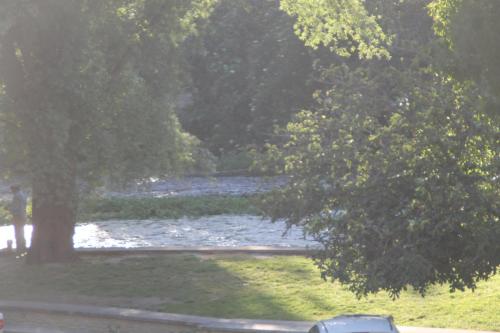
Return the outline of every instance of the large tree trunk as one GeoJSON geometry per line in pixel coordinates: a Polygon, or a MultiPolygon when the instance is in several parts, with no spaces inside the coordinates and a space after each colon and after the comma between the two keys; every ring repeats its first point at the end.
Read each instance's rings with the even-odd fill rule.
{"type": "Polygon", "coordinates": [[[33,231],[31,243],[27,258],[27,263],[69,262],[76,259],[73,244],[73,240],[76,208],[75,201],[75,187],[72,183],[72,179],[65,177],[60,177],[56,182],[40,181],[33,185],[33,208],[32,212],[33,218],[33,231]]]}
{"type": "Polygon", "coordinates": [[[73,246],[74,222],[72,209],[61,205],[43,204],[33,208],[33,231],[31,245],[27,259],[28,263],[66,262],[74,260],[75,256],[73,246]]]}

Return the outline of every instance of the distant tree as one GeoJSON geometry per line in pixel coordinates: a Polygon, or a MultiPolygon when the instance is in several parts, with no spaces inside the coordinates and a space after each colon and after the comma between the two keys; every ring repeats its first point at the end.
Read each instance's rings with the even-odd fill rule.
{"type": "MultiPolygon", "coordinates": [[[[447,69],[456,78],[462,80],[470,79],[477,83],[483,92],[500,98],[500,45],[493,42],[500,32],[500,23],[497,18],[500,13],[500,2],[493,0],[480,1],[476,0],[456,0],[450,1],[434,0],[429,8],[434,20],[434,24],[437,34],[444,38],[452,51],[454,56],[447,69]]],[[[495,114],[500,117],[500,113],[497,108],[495,114]]]]}
{"type": "Polygon", "coordinates": [[[28,259],[32,262],[67,261],[73,258],[73,237],[79,180],[94,181],[106,174],[115,179],[132,178],[164,174],[181,168],[192,159],[192,149],[197,142],[181,130],[171,104],[179,85],[178,45],[186,35],[194,30],[196,21],[208,15],[212,0],[134,1],[74,0],[5,0],[0,3],[0,108],[2,169],[7,173],[24,175],[32,184],[34,229],[28,259]]]}
{"type": "MultiPolygon", "coordinates": [[[[424,294],[430,284],[450,283],[451,289],[475,288],[477,281],[494,275],[500,262],[500,222],[499,217],[500,189],[498,178],[500,171],[500,125],[495,100],[481,85],[466,79],[458,80],[454,72],[445,71],[457,65],[455,58],[461,56],[447,50],[432,32],[433,23],[427,12],[428,1],[384,1],[368,1],[364,9],[376,17],[381,17],[377,24],[392,38],[390,45],[384,47],[391,59],[357,61],[353,58],[365,57],[372,53],[359,49],[365,46],[356,39],[362,35],[346,36],[357,47],[347,49],[346,62],[326,67],[320,78],[326,87],[316,93],[317,105],[313,110],[300,113],[283,131],[290,139],[285,145],[270,148],[273,155],[282,154],[284,170],[290,177],[290,183],[262,203],[270,216],[285,219],[289,226],[300,225],[324,246],[315,259],[324,277],[339,281],[359,295],[385,290],[396,296],[409,285],[424,294]]],[[[335,51],[342,41],[328,36],[326,41],[335,51]]],[[[307,26],[317,27],[317,19],[304,17],[307,26]]],[[[343,25],[336,18],[324,23],[343,25]]],[[[313,31],[330,31],[323,27],[313,31]]],[[[311,34],[306,33],[304,37],[307,41],[311,34]]]]}
{"type": "Polygon", "coordinates": [[[217,154],[234,150],[250,145],[260,146],[267,142],[273,141],[273,127],[279,125],[283,125],[290,120],[292,115],[311,103],[313,87],[309,82],[315,57],[293,33],[293,19],[279,9],[278,2],[274,1],[246,0],[224,0],[219,2],[210,19],[197,36],[189,39],[184,45],[191,81],[187,89],[192,95],[192,104],[181,113],[181,120],[186,129],[205,142],[212,151],[217,154]]]}

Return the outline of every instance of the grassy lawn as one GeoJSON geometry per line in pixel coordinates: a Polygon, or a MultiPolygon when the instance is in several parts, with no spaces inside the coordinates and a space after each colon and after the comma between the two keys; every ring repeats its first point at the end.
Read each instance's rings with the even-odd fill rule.
{"type": "Polygon", "coordinates": [[[84,258],[80,262],[68,265],[26,266],[19,259],[0,257],[0,299],[9,299],[48,301],[145,308],[151,310],[232,318],[251,318],[293,320],[315,320],[343,313],[366,313],[393,314],[398,325],[463,328],[468,329],[500,330],[500,315],[498,308],[500,301],[500,275],[487,282],[482,282],[474,293],[469,291],[450,294],[446,287],[434,287],[424,299],[413,291],[406,292],[394,302],[384,292],[359,300],[339,285],[323,282],[310,260],[299,257],[276,257],[259,259],[245,256],[231,257],[200,258],[188,255],[169,256],[84,258]]]}

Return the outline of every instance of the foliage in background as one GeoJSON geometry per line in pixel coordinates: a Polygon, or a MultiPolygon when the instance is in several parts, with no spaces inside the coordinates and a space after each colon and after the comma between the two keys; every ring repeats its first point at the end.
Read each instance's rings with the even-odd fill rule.
{"type": "Polygon", "coordinates": [[[228,152],[222,155],[218,159],[217,166],[216,168],[218,173],[239,174],[250,174],[252,170],[251,169],[253,162],[253,156],[248,151],[244,150],[234,151],[228,152]]]}
{"type": "MultiPolygon", "coordinates": [[[[12,223],[12,215],[10,212],[10,201],[0,201],[0,225],[11,225],[12,223]]],[[[28,221],[31,220],[32,214],[32,204],[30,200],[29,200],[27,204],[27,215],[28,221]]]]}
{"type": "MultiPolygon", "coordinates": [[[[102,197],[92,196],[81,198],[81,202],[79,208],[76,219],[79,222],[117,219],[121,220],[134,219],[176,219],[184,217],[197,217],[227,214],[244,214],[259,215],[263,213],[255,206],[259,196],[232,196],[206,195],[208,196],[184,197],[165,197],[161,198],[147,197],[130,197],[126,198],[112,197],[102,197]]],[[[9,201],[0,201],[0,225],[12,225],[12,217],[8,209],[9,201]]],[[[28,222],[31,218],[31,201],[27,206],[28,222]]]]}
{"type": "MultiPolygon", "coordinates": [[[[357,54],[362,58],[388,58],[392,32],[384,33],[377,19],[378,14],[384,13],[385,8],[379,8],[377,15],[373,15],[373,2],[327,0],[299,1],[221,0],[215,8],[209,20],[195,38],[190,38],[184,46],[191,82],[186,86],[182,106],[179,113],[182,124],[191,133],[197,136],[217,156],[245,150],[263,151],[265,144],[281,142],[283,138],[273,132],[276,127],[285,125],[300,109],[309,107],[313,103],[312,92],[322,85],[316,80],[315,73],[319,67],[327,65],[351,54],[357,54]],[[329,47],[342,57],[327,51],[329,47]]],[[[381,2],[377,2],[379,7],[388,7],[381,2]]]]}
{"type": "Polygon", "coordinates": [[[100,197],[86,198],[81,204],[78,216],[78,221],[92,221],[112,219],[175,219],[185,217],[196,217],[226,214],[253,214],[257,215],[261,212],[255,207],[253,203],[255,199],[247,197],[223,196],[217,196],[184,197],[144,198],[104,198],[100,197]]]}
{"type": "Polygon", "coordinates": [[[12,222],[12,217],[9,211],[8,207],[8,203],[4,202],[1,202],[0,205],[0,225],[4,225],[11,224],[12,222]]]}
{"type": "Polygon", "coordinates": [[[500,121],[499,103],[500,91],[500,46],[496,41],[500,28],[500,23],[497,18],[500,14],[500,3],[495,0],[435,0],[430,7],[430,12],[434,19],[436,32],[446,40],[454,55],[452,64],[448,64],[447,70],[456,78],[460,80],[472,80],[480,87],[481,91],[488,99],[490,115],[500,121]]]}
{"type": "Polygon", "coordinates": [[[427,13],[427,1],[373,1],[368,4],[375,14],[383,8],[381,25],[395,36],[389,50],[392,56],[390,60],[355,61],[351,58],[343,64],[334,64],[324,69],[320,78],[330,86],[316,93],[317,105],[313,110],[300,113],[285,129],[290,141],[271,151],[282,153],[285,173],[291,176],[290,185],[264,200],[263,206],[273,218],[285,218],[290,225],[303,225],[308,233],[323,244],[323,249],[315,259],[324,277],[341,282],[359,296],[387,289],[393,297],[410,286],[424,294],[431,284],[449,284],[451,289],[475,288],[478,281],[492,276],[500,263],[500,223],[499,218],[500,188],[498,184],[500,147],[498,135],[500,128],[498,119],[491,111],[491,101],[487,93],[472,82],[459,82],[437,68],[443,63],[447,65],[452,58],[432,32],[432,22],[427,13]]]}
{"type": "Polygon", "coordinates": [[[283,125],[290,120],[292,115],[311,102],[313,88],[308,84],[314,60],[313,55],[293,33],[293,19],[280,10],[275,1],[245,0],[221,0],[214,10],[209,21],[195,38],[188,39],[184,46],[191,82],[186,86],[187,104],[179,113],[181,121],[186,130],[200,138],[214,154],[219,155],[240,151],[248,145],[261,145],[267,142],[275,142],[273,130],[276,125],[283,125]]]}

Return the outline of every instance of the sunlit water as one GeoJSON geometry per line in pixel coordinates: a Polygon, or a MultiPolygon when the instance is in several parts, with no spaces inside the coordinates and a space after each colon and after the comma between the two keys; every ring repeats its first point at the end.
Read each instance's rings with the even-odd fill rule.
{"type": "MultiPolygon", "coordinates": [[[[285,224],[279,221],[275,223],[257,216],[247,215],[220,215],[194,219],[190,218],[160,220],[115,220],[84,223],[79,223],[76,227],[74,238],[75,247],[82,248],[123,247],[127,248],[142,247],[180,246],[188,247],[199,246],[214,246],[225,247],[248,246],[306,247],[314,247],[316,243],[310,240],[304,239],[302,230],[295,228],[283,235],[285,224]]],[[[0,226],[0,248],[6,248],[8,240],[12,240],[15,246],[13,226],[0,226]]],[[[31,238],[32,226],[28,224],[25,228],[25,233],[28,245],[31,238]]]]}
{"type": "MultiPolygon", "coordinates": [[[[249,195],[257,193],[266,192],[272,189],[284,186],[287,182],[287,178],[282,176],[272,177],[232,176],[218,176],[214,177],[183,177],[163,179],[157,179],[153,178],[139,184],[133,184],[124,190],[114,191],[102,188],[96,192],[105,196],[120,197],[157,197],[180,196],[222,195],[236,196],[243,195],[249,195]]],[[[10,184],[0,180],[0,200],[10,201],[11,197],[9,186],[10,184]]]]}
{"type": "Polygon", "coordinates": [[[191,196],[214,195],[227,195],[231,196],[250,195],[252,194],[266,192],[272,189],[284,186],[287,182],[287,177],[262,177],[240,176],[220,176],[218,177],[187,177],[164,179],[154,179],[139,185],[131,187],[123,191],[103,191],[102,194],[109,196],[138,196],[142,197],[191,196]]]}

